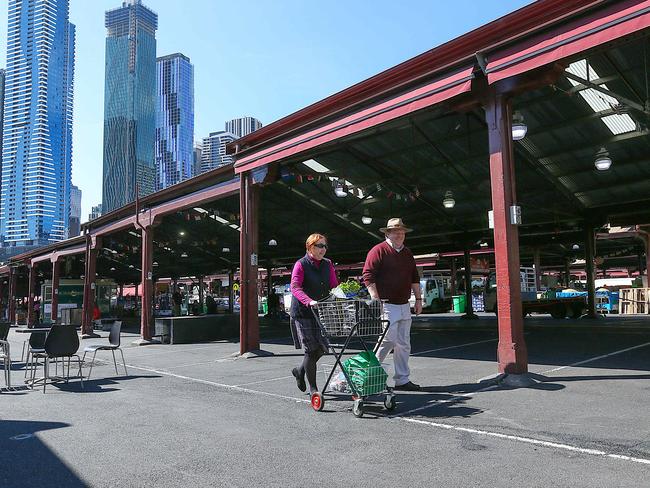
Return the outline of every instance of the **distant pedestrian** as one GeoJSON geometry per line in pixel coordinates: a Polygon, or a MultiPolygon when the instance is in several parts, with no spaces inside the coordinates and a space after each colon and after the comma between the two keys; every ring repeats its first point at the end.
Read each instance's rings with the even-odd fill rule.
{"type": "Polygon", "coordinates": [[[410,334],[412,320],[409,301],[412,291],[415,295],[415,313],[420,314],[422,310],[422,302],[419,276],[413,254],[404,244],[406,233],[413,231],[404,225],[401,218],[391,218],[386,227],[380,229],[385,235],[385,241],[373,247],[367,255],[363,270],[363,278],[371,297],[384,301],[383,308],[385,319],[391,322],[387,332],[377,351],[377,358],[381,363],[391,351],[393,351],[395,374],[394,373],[395,390],[420,391],[420,386],[410,381],[410,371],[408,363],[411,349],[410,334]]]}
{"type": "Polygon", "coordinates": [[[298,343],[304,350],[304,356],[301,366],[292,369],[292,373],[296,380],[298,388],[302,391],[306,391],[305,374],[309,384],[311,396],[317,392],[316,373],[317,362],[323,354],[327,353],[329,345],[323,336],[311,309],[313,305],[329,296],[330,290],[339,284],[331,261],[324,257],[327,251],[327,240],[324,235],[316,233],[310,235],[306,241],[306,255],[297,261],[293,268],[291,279],[291,289],[292,295],[291,313],[292,325],[295,329],[298,343]]]}

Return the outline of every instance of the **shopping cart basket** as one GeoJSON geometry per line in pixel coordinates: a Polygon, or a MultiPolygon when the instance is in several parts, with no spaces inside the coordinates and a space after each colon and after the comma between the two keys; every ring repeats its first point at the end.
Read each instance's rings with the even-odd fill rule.
{"type": "Polygon", "coordinates": [[[354,402],[353,407],[353,414],[358,417],[364,416],[364,404],[370,396],[385,393],[384,406],[389,411],[396,407],[396,398],[393,390],[386,385],[386,373],[375,357],[376,350],[383,339],[388,329],[389,321],[382,319],[381,301],[370,301],[355,299],[328,299],[312,306],[312,310],[324,336],[328,341],[335,358],[335,364],[332,366],[321,393],[314,393],[311,398],[311,404],[314,410],[321,411],[325,402],[322,394],[328,393],[328,387],[335,372],[339,369],[343,375],[354,402]],[[342,362],[341,357],[352,344],[361,345],[362,353],[342,362]],[[369,343],[373,343],[375,347],[369,347],[369,343]]]}

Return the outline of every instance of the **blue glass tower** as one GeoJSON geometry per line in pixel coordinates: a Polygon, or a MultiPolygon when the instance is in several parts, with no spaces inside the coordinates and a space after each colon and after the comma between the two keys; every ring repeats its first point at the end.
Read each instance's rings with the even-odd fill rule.
{"type": "Polygon", "coordinates": [[[156,190],[160,190],[192,177],[193,154],[194,114],[194,81],[193,67],[188,58],[182,54],[177,53],[157,58],[157,98],[155,151],[156,171],[156,190]]]}
{"type": "Polygon", "coordinates": [[[122,7],[105,12],[105,25],[107,29],[105,71],[103,176],[103,211],[107,213],[135,200],[137,185],[140,196],[152,193],[155,187],[154,145],[155,141],[156,85],[156,43],[157,15],[142,4],[141,0],[130,0],[122,3],[122,7]]]}
{"type": "Polygon", "coordinates": [[[75,26],[69,22],[69,0],[8,0],[8,32],[2,155],[2,185],[0,191],[0,235],[4,256],[22,252],[25,248],[44,245],[67,238],[71,179],[73,94],[75,26]]]}

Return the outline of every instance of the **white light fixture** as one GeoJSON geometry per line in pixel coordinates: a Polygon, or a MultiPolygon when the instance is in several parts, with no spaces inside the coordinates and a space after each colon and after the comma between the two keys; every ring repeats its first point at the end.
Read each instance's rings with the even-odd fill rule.
{"type": "Polygon", "coordinates": [[[117,269],[113,267],[112,268],[111,266],[110,271],[114,271],[117,269]]]}
{"type": "Polygon", "coordinates": [[[222,250],[223,253],[228,253],[230,252],[230,248],[226,247],[223,247],[222,250]]]}
{"type": "Polygon", "coordinates": [[[596,169],[600,171],[604,171],[609,170],[612,164],[612,160],[609,155],[608,151],[602,146],[599,151],[596,153],[596,157],[594,163],[596,169]]]}
{"type": "Polygon", "coordinates": [[[179,234],[180,236],[184,236],[185,234],[185,232],[184,231],[180,231],[179,234]]]}
{"type": "Polygon", "coordinates": [[[154,267],[160,266],[159,265],[155,260],[152,264],[153,268],[154,267]]]}
{"type": "Polygon", "coordinates": [[[368,209],[364,210],[364,213],[361,220],[362,220],[362,223],[366,225],[370,225],[371,224],[373,219],[372,218],[369,214],[368,209]]]}
{"type": "Polygon", "coordinates": [[[134,265],[129,265],[129,268],[132,269],[134,268],[134,265]]]}
{"type": "Polygon", "coordinates": [[[345,185],[344,180],[340,179],[336,179],[338,180],[335,180],[334,188],[334,192],[337,197],[342,198],[346,197],[348,194],[345,185]]]}
{"type": "Polygon", "coordinates": [[[524,119],[521,113],[517,111],[518,112],[514,112],[512,120],[512,139],[515,141],[523,139],[526,136],[528,128],[524,121],[524,119]]]}
{"type": "Polygon", "coordinates": [[[443,205],[445,209],[450,209],[454,208],[455,204],[456,203],[454,197],[453,199],[453,194],[451,190],[448,190],[445,194],[444,198],[442,202],[443,205]]]}
{"type": "Polygon", "coordinates": [[[484,241],[483,241],[478,245],[483,248],[485,247],[488,247],[488,243],[484,241]]]}
{"type": "Polygon", "coordinates": [[[580,248],[578,244],[574,244],[572,247],[573,250],[579,250],[580,248]]]}
{"type": "Polygon", "coordinates": [[[277,246],[277,241],[275,239],[271,239],[270,241],[269,239],[268,245],[271,246],[277,246]]]}
{"type": "Polygon", "coordinates": [[[182,258],[187,258],[188,256],[189,255],[185,252],[184,252],[179,256],[182,258]]]}

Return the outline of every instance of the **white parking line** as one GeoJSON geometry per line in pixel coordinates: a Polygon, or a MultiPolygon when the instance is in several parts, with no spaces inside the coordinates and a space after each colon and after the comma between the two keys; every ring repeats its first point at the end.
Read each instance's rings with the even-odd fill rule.
{"type": "Polygon", "coordinates": [[[416,356],[425,354],[433,352],[443,351],[453,349],[479,344],[498,341],[498,337],[493,339],[485,340],[468,343],[440,348],[423,351],[416,353],[411,354],[411,356],[416,356]]]}
{"type": "Polygon", "coordinates": [[[242,384],[234,385],[238,387],[247,386],[264,383],[287,379],[291,378],[295,378],[291,374],[290,376],[286,376],[274,378],[263,380],[252,382],[242,384]]]}
{"type": "Polygon", "coordinates": [[[650,342],[642,344],[617,351],[603,355],[591,358],[568,365],[563,366],[544,371],[537,374],[545,374],[554,372],[592,362],[605,358],[623,353],[648,346],[650,342]]]}
{"type": "Polygon", "coordinates": [[[426,425],[437,428],[462,432],[508,440],[541,446],[597,456],[601,456],[614,459],[621,460],[650,465],[650,459],[638,458],[622,455],[610,453],[600,450],[584,448],[571,445],[539,440],[532,438],[522,437],[464,427],[455,426],[446,424],[417,419],[403,418],[399,418],[399,420],[406,422],[426,425]]]}

